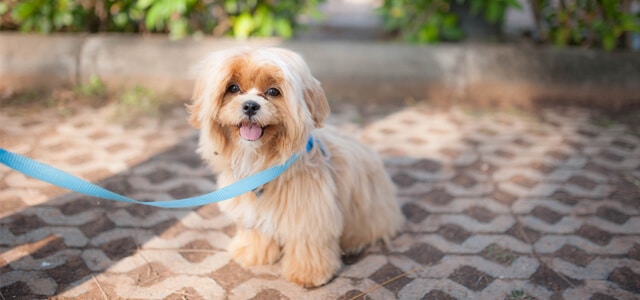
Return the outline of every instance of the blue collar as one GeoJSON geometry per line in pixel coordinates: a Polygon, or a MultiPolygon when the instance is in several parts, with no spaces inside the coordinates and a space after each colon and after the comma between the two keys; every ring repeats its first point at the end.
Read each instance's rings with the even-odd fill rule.
{"type": "MultiPolygon", "coordinates": [[[[308,153],[312,150],[315,145],[316,141],[315,140],[311,135],[308,139],[306,146],[306,152],[308,153]]],[[[257,196],[255,197],[259,197],[263,194],[264,190],[264,184],[253,189],[252,192],[257,196]]],[[[327,154],[322,144],[317,141],[320,149],[324,157],[327,157],[327,154]]],[[[296,156],[297,158],[297,154],[294,154],[292,158],[290,160],[295,158],[296,156]]]]}
{"type": "MultiPolygon", "coordinates": [[[[311,136],[310,136],[307,143],[306,148],[306,152],[309,153],[313,148],[315,144],[315,139],[311,136]]],[[[324,146],[318,140],[318,146],[320,149],[324,157],[327,157],[327,153],[324,146]]]]}

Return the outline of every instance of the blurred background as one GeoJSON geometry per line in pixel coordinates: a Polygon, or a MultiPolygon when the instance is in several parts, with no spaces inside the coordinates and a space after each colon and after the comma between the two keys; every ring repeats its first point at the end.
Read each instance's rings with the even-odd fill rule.
{"type": "Polygon", "coordinates": [[[82,32],[91,33],[110,32],[133,33],[165,33],[170,39],[230,36],[237,38],[278,36],[286,39],[294,37],[342,37],[352,39],[400,39],[413,43],[429,43],[477,40],[487,42],[528,40],[535,43],[562,46],[594,47],[609,50],[621,49],[640,50],[639,34],[640,28],[639,2],[635,0],[427,0],[418,1],[398,0],[323,0],[285,1],[191,0],[114,0],[7,0],[0,3],[0,29],[7,31],[50,33],[59,32],[82,32]]]}
{"type": "Polygon", "coordinates": [[[163,102],[152,94],[185,101],[189,98],[194,75],[193,66],[210,51],[238,45],[279,45],[301,52],[333,101],[364,101],[374,103],[389,101],[410,103],[425,100],[435,103],[477,103],[494,105],[560,102],[596,104],[617,110],[638,102],[640,34],[640,0],[331,0],[254,0],[250,1],[230,0],[4,0],[0,5],[0,98],[4,103],[27,102],[29,98],[53,98],[48,102],[63,103],[66,99],[109,94],[125,103],[132,102],[136,108],[146,105],[130,99],[148,98],[163,102]]]}

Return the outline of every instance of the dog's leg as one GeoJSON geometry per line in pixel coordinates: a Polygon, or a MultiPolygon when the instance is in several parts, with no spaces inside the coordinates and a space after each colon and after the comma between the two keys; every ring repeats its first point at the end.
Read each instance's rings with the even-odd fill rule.
{"type": "Polygon", "coordinates": [[[316,237],[307,240],[297,240],[289,241],[284,245],[282,262],[283,274],[286,279],[307,288],[320,286],[326,283],[338,272],[342,265],[339,246],[337,240],[333,241],[317,240],[316,237]]]}
{"type": "Polygon", "coordinates": [[[281,252],[279,246],[275,240],[259,233],[255,230],[238,228],[238,230],[230,245],[229,250],[234,260],[244,267],[259,265],[272,264],[276,262],[280,257],[281,252]]]}

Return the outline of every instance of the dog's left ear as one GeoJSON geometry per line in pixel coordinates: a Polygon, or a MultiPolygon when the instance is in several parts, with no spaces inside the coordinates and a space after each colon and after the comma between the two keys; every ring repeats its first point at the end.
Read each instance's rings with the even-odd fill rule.
{"type": "Polygon", "coordinates": [[[318,128],[322,127],[325,119],[328,115],[330,111],[329,105],[324,92],[319,81],[313,77],[309,68],[303,58],[298,54],[292,51],[280,48],[270,48],[269,51],[275,53],[288,60],[297,72],[301,75],[303,90],[303,95],[305,103],[311,115],[315,127],[318,128]]]}
{"type": "Polygon", "coordinates": [[[319,128],[322,127],[325,119],[328,115],[330,111],[330,108],[324,92],[319,81],[314,78],[310,78],[311,80],[306,85],[304,92],[304,99],[313,119],[315,128],[319,128]]]}

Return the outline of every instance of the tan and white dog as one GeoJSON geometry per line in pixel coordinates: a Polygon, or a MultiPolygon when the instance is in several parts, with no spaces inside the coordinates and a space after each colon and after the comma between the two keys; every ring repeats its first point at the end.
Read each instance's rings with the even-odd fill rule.
{"type": "Polygon", "coordinates": [[[329,112],[329,106],[323,90],[301,57],[290,50],[275,48],[234,48],[213,53],[202,62],[202,69],[194,90],[193,103],[189,106],[191,123],[200,130],[199,153],[218,175],[218,185],[222,187],[255,173],[285,162],[295,154],[299,155],[298,159],[287,171],[260,189],[220,203],[220,208],[236,221],[238,229],[229,249],[233,258],[243,266],[271,264],[281,260],[284,278],[306,287],[315,287],[327,283],[342,267],[341,255],[357,253],[378,240],[388,241],[399,229],[404,220],[396,202],[394,186],[385,172],[382,162],[372,150],[332,128],[323,128],[323,123],[329,112]],[[309,138],[313,138],[314,146],[309,152],[304,150],[309,138]]]}

